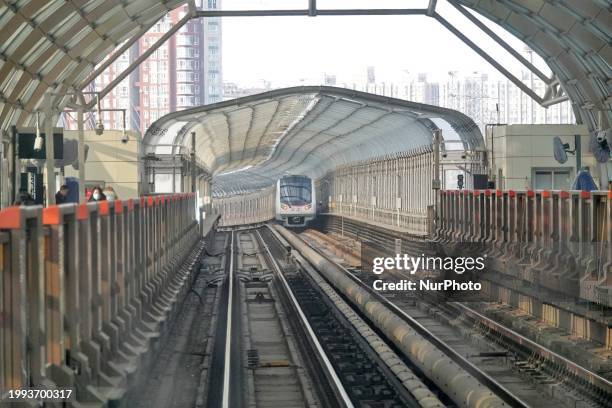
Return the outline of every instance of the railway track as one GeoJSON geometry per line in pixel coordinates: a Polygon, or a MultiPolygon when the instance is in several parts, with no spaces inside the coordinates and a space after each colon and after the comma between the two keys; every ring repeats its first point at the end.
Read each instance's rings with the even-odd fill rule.
{"type": "Polygon", "coordinates": [[[446,395],[412,366],[408,366],[381,338],[373,327],[362,319],[322,277],[296,253],[287,256],[288,243],[267,228],[228,232],[230,243],[224,253],[223,277],[219,284],[219,295],[208,372],[203,406],[211,408],[243,406],[262,407],[359,407],[368,408],[439,407],[448,406],[451,399],[446,395]],[[223,372],[223,376],[211,375],[223,372]]]}
{"type": "MultiPolygon", "coordinates": [[[[318,274],[316,270],[306,263],[301,256],[292,249],[292,258],[297,258],[299,267],[291,267],[291,261],[284,261],[283,253],[289,245],[284,239],[268,229],[262,229],[261,233],[271,256],[281,261],[276,262],[280,278],[303,313],[324,354],[335,372],[335,387],[344,389],[341,406],[376,407],[441,407],[445,405],[438,398],[395,354],[379,337],[318,274]]],[[[436,387],[436,393],[442,394],[436,387]]]]}
{"type": "MultiPolygon", "coordinates": [[[[566,406],[575,408],[610,406],[611,388],[606,380],[516,333],[483,315],[469,305],[458,303],[435,303],[426,298],[415,299],[404,294],[379,293],[370,288],[369,274],[360,274],[352,252],[348,270],[337,263],[343,256],[337,245],[329,255],[312,244],[321,234],[304,234],[310,245],[288,230],[276,227],[260,227],[218,233],[201,266],[175,324],[146,375],[128,395],[129,407],[170,407],[193,406],[200,408],[259,407],[362,407],[379,408],[460,406],[464,407],[499,406],[553,408],[566,406]]],[[[331,240],[320,241],[329,247],[331,240]]]]}
{"type": "MultiPolygon", "coordinates": [[[[612,405],[612,384],[606,379],[600,376],[493,320],[481,314],[467,304],[454,302],[444,303],[436,302],[426,297],[419,297],[418,301],[410,294],[385,293],[379,294],[371,289],[371,275],[361,273],[365,286],[370,293],[384,298],[393,309],[414,327],[437,342],[445,344],[450,352],[459,354],[487,375],[497,379],[496,381],[530,406],[545,407],[562,406],[603,407],[612,405]]],[[[355,282],[360,280],[346,269],[344,270],[355,282]]],[[[338,255],[336,247],[331,258],[338,255]]]]}
{"type": "MultiPolygon", "coordinates": [[[[223,407],[315,407],[328,406],[326,402],[331,399],[319,378],[325,370],[309,361],[311,356],[305,354],[303,334],[296,331],[296,326],[290,323],[297,313],[292,309],[288,308],[283,290],[275,276],[275,265],[264,249],[261,238],[255,230],[228,231],[232,241],[226,251],[227,261],[218,308],[218,315],[209,369],[210,377],[205,391],[205,406],[210,408],[223,407]],[[214,377],[212,373],[224,373],[214,377]]],[[[329,406],[345,406],[337,403],[329,406]]]]}
{"type": "Polygon", "coordinates": [[[279,298],[270,263],[262,249],[261,242],[256,231],[239,233],[238,275],[240,282],[240,297],[243,301],[241,311],[244,330],[243,340],[247,356],[249,395],[249,405],[260,407],[313,407],[318,405],[311,383],[303,366],[302,358],[292,338],[293,332],[289,325],[286,312],[279,298]]]}

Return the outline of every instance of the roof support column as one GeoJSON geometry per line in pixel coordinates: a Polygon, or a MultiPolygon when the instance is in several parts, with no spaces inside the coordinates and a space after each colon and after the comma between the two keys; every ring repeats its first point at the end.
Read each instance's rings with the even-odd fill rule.
{"type": "Polygon", "coordinates": [[[81,204],[85,202],[85,193],[84,189],[85,185],[85,153],[84,130],[84,115],[83,108],[80,104],[77,110],[78,141],[78,166],[79,164],[78,173],[79,175],[78,179],[78,183],[79,203],[81,204]]]}
{"type": "Polygon", "coordinates": [[[53,131],[54,125],[53,120],[52,97],[51,93],[47,92],[44,96],[45,122],[45,142],[44,142],[46,153],[46,158],[45,162],[47,183],[46,181],[46,206],[55,205],[55,195],[56,187],[54,167],[54,142],[53,131]]]}
{"type": "Polygon", "coordinates": [[[191,192],[196,192],[196,181],[197,183],[196,177],[197,173],[196,158],[196,134],[195,132],[191,132],[191,192]]]}

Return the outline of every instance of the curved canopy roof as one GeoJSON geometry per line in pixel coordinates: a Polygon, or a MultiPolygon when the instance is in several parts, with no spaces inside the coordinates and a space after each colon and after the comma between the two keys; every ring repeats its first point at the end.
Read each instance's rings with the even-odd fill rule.
{"type": "Polygon", "coordinates": [[[212,174],[216,194],[229,194],[247,191],[270,185],[285,173],[302,174],[317,178],[334,167],[355,161],[425,146],[432,144],[433,130],[442,129],[447,148],[474,150],[483,147],[483,138],[476,124],[466,115],[453,110],[340,88],[321,86],[306,86],[281,89],[242,98],[168,114],[153,124],[144,138],[149,153],[168,153],[166,145],[171,144],[182,150],[190,148],[192,131],[196,133],[196,154],[212,174]]]}
{"type": "MultiPolygon", "coordinates": [[[[140,33],[169,10],[189,2],[181,0],[5,0],[0,4],[0,131],[6,132],[11,125],[33,125],[34,119],[33,112],[39,108],[45,91],[50,89],[60,94],[83,88],[85,80],[99,62],[123,41],[140,33]]],[[[489,18],[518,37],[545,59],[574,104],[577,118],[594,130],[598,111],[603,113],[606,128],[612,123],[612,68],[612,13],[609,0],[448,0],[464,5],[489,18]]],[[[56,100],[61,108],[69,101],[66,97],[60,97],[56,100]]]]}
{"type": "Polygon", "coordinates": [[[574,105],[577,118],[594,130],[597,123],[597,115],[601,110],[607,123],[603,123],[604,128],[612,125],[612,8],[609,0],[507,0],[500,1],[486,0],[455,0],[467,7],[471,8],[500,25],[525,43],[543,58],[558,78],[574,105]]]}
{"type": "MultiPolygon", "coordinates": [[[[32,125],[34,120],[33,112],[39,108],[46,91],[50,89],[57,93],[65,94],[81,88],[82,83],[100,61],[125,40],[137,34],[171,10],[186,1],[178,0],[18,0],[0,2],[0,111],[0,131],[5,131],[12,125],[32,125]]],[[[60,107],[67,103],[68,97],[59,97],[60,107]]]]}

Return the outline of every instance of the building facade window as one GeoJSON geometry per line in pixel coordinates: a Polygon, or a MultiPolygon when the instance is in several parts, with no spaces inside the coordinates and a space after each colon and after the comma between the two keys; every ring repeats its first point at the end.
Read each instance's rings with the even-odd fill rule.
{"type": "Polygon", "coordinates": [[[532,184],[534,189],[553,190],[569,190],[571,187],[571,170],[568,168],[547,168],[543,169],[533,168],[533,180],[532,184]]]}

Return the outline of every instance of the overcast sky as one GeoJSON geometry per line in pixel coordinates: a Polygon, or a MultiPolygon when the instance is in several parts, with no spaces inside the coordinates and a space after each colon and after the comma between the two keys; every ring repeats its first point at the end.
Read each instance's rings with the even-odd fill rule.
{"type": "MultiPolygon", "coordinates": [[[[377,81],[399,81],[406,77],[405,70],[414,75],[427,71],[432,79],[444,79],[449,71],[459,71],[465,75],[475,71],[486,72],[493,76],[500,76],[495,69],[434,19],[422,16],[341,16],[337,17],[290,17],[224,18],[222,23],[223,31],[223,66],[224,80],[238,83],[243,86],[260,84],[263,78],[276,86],[299,85],[303,79],[307,83],[322,79],[324,73],[337,75],[339,83],[365,82],[367,66],[375,66],[377,81]]],[[[437,11],[518,76],[522,66],[445,1],[438,0],[437,11]]],[[[427,7],[427,0],[317,0],[319,8],[412,8],[427,7]]],[[[222,0],[223,9],[306,9],[308,0],[222,0]]],[[[524,51],[524,43],[487,20],[487,24],[518,50],[524,51]]],[[[545,65],[536,54],[533,59],[542,70],[545,65]]]]}

